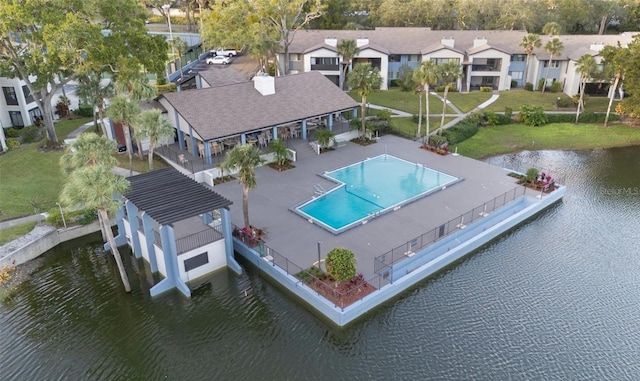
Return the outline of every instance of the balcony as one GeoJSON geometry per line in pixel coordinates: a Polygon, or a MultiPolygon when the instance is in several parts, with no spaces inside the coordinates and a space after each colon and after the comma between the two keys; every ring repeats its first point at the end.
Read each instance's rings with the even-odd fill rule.
{"type": "Polygon", "coordinates": [[[312,64],[311,66],[311,70],[328,71],[338,71],[340,70],[338,64],[312,64]]]}
{"type": "Polygon", "coordinates": [[[481,64],[475,65],[476,64],[472,65],[472,71],[494,71],[498,72],[502,69],[500,64],[489,65],[485,64],[481,64]]]}

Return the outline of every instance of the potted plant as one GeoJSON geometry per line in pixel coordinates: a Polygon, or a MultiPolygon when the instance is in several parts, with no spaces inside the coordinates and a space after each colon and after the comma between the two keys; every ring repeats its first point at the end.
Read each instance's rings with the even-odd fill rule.
{"type": "Polygon", "coordinates": [[[326,151],[330,149],[329,147],[331,143],[337,144],[337,141],[333,132],[333,131],[326,129],[320,129],[315,132],[315,137],[320,147],[320,152],[326,151]]]}

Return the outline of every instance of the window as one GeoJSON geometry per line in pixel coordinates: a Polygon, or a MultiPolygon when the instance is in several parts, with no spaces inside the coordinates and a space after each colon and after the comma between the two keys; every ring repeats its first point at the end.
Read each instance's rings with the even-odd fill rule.
{"type": "Polygon", "coordinates": [[[338,57],[312,57],[311,60],[311,65],[338,65],[338,57]]]}
{"type": "Polygon", "coordinates": [[[391,80],[398,79],[399,73],[400,72],[389,72],[389,79],[391,80]]]}
{"type": "Polygon", "coordinates": [[[14,127],[24,127],[24,123],[21,112],[17,111],[9,111],[11,122],[14,127]]]}
{"type": "Polygon", "coordinates": [[[26,101],[26,103],[30,103],[34,101],[34,99],[30,92],[30,91],[27,85],[23,85],[22,88],[23,93],[26,101]]]}
{"type": "Polygon", "coordinates": [[[431,60],[435,62],[436,65],[439,65],[450,62],[454,62],[457,64],[459,64],[460,59],[458,58],[432,58],[431,60]]]}
{"type": "Polygon", "coordinates": [[[408,61],[411,62],[420,62],[420,55],[415,54],[411,54],[409,55],[408,56],[408,61]]]}
{"type": "Polygon", "coordinates": [[[300,54],[296,53],[290,53],[289,56],[290,61],[300,61],[300,54]]]}
{"type": "Polygon", "coordinates": [[[18,105],[18,102],[14,87],[3,87],[3,91],[7,105],[18,105]]]}
{"type": "Polygon", "coordinates": [[[511,76],[513,80],[519,80],[523,78],[523,72],[511,72],[511,76]]]}
{"type": "Polygon", "coordinates": [[[393,55],[389,55],[389,62],[400,62],[400,55],[392,54],[393,55]]]}
{"type": "Polygon", "coordinates": [[[32,124],[37,124],[42,121],[42,113],[40,109],[41,108],[36,107],[30,110],[29,109],[29,114],[32,124]]]}
{"type": "MultiPolygon", "coordinates": [[[[560,61],[556,60],[552,60],[550,66],[548,67],[552,68],[556,68],[560,67],[560,61]]],[[[543,67],[547,67],[548,64],[549,66],[549,61],[547,60],[543,62],[543,67]]]]}
{"type": "Polygon", "coordinates": [[[512,62],[522,62],[526,61],[526,55],[522,54],[513,54],[511,58],[512,62]]]}
{"type": "Polygon", "coordinates": [[[185,260],[184,263],[184,268],[185,272],[187,272],[204,265],[208,264],[209,262],[208,256],[207,252],[200,254],[193,257],[185,260]]]}

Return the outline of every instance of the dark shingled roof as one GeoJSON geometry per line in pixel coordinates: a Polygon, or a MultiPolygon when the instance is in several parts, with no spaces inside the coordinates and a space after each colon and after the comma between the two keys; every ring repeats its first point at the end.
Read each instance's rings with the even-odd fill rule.
{"type": "Polygon", "coordinates": [[[129,178],[131,186],[125,197],[136,205],[141,212],[145,211],[158,223],[162,225],[170,224],[217,209],[229,207],[233,203],[212,190],[177,171],[173,167],[169,167],[134,176],[129,178]]]}
{"type": "Polygon", "coordinates": [[[215,86],[232,84],[245,82],[249,80],[247,76],[242,74],[231,67],[227,65],[221,65],[219,66],[213,65],[207,70],[203,70],[198,73],[205,82],[211,87],[215,86]]]}
{"type": "Polygon", "coordinates": [[[203,140],[218,139],[310,118],[322,116],[355,108],[360,105],[319,72],[313,71],[305,73],[295,74],[275,78],[275,94],[264,96],[256,90],[252,81],[173,93],[168,93],[162,95],[190,125],[203,140]]]}

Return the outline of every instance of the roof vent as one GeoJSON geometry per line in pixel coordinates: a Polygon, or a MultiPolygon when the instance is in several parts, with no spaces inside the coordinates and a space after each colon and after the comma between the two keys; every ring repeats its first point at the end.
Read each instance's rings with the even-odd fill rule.
{"type": "Polygon", "coordinates": [[[357,47],[361,47],[369,44],[369,40],[368,37],[361,37],[363,38],[358,38],[356,39],[356,43],[357,47]]]}
{"type": "Polygon", "coordinates": [[[473,46],[474,48],[477,47],[482,46],[487,44],[487,39],[484,37],[476,37],[474,40],[473,46]]]}
{"type": "Polygon", "coordinates": [[[454,48],[454,44],[455,42],[453,37],[445,37],[441,39],[441,44],[444,46],[451,47],[449,48],[454,48]]]}
{"type": "Polygon", "coordinates": [[[335,37],[325,37],[324,42],[325,44],[329,46],[336,47],[337,45],[337,38],[335,37]]]}

